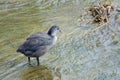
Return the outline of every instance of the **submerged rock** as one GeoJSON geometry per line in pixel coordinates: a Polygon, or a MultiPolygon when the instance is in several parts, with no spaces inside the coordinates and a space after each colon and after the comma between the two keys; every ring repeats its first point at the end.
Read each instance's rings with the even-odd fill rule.
{"type": "Polygon", "coordinates": [[[32,67],[22,73],[24,74],[21,75],[22,79],[23,80],[53,80],[52,72],[46,67],[44,66],[38,66],[40,67],[36,66],[38,67],[32,67]]]}

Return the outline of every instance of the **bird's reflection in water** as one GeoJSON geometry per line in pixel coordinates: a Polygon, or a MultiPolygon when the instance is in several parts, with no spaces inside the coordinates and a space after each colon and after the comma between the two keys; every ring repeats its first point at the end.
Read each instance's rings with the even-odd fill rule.
{"type": "Polygon", "coordinates": [[[23,72],[21,75],[22,76],[22,80],[53,80],[52,72],[46,67],[44,66],[34,66],[36,67],[31,67],[28,69],[24,71],[23,72]]]}

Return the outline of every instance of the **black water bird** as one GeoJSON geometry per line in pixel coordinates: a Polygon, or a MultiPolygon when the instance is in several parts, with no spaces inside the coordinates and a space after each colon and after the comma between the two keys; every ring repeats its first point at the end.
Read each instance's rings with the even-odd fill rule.
{"type": "Polygon", "coordinates": [[[43,55],[55,44],[57,40],[57,35],[56,37],[57,33],[61,32],[61,31],[58,26],[52,26],[48,31],[47,33],[43,32],[41,32],[34,34],[27,38],[25,42],[21,45],[19,47],[17,50],[17,52],[19,52],[23,54],[28,57],[28,61],[30,65],[30,58],[32,57],[36,57],[37,63],[38,66],[39,64],[39,57],[43,55]]]}

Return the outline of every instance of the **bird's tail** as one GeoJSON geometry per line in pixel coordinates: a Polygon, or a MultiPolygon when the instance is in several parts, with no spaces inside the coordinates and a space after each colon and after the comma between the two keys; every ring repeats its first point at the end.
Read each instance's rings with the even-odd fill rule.
{"type": "Polygon", "coordinates": [[[15,51],[18,52],[24,53],[24,50],[23,50],[19,48],[15,51]]]}
{"type": "Polygon", "coordinates": [[[16,52],[20,52],[20,53],[24,54],[25,52],[24,48],[23,48],[20,46],[16,51],[16,52]]]}

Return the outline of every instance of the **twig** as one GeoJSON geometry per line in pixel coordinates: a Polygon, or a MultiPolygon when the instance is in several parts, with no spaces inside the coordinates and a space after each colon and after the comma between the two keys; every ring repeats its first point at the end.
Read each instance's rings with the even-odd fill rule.
{"type": "Polygon", "coordinates": [[[101,28],[107,24],[108,24],[108,22],[104,24],[99,26],[96,28],[92,30],[90,30],[86,33],[82,36],[88,35],[87,34],[95,31],[101,28]]]}

